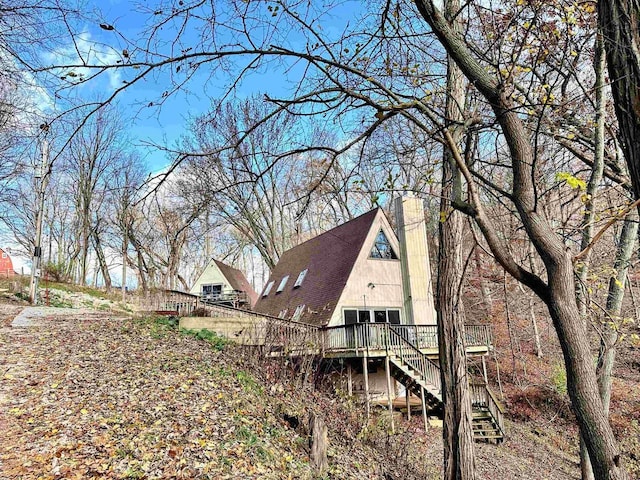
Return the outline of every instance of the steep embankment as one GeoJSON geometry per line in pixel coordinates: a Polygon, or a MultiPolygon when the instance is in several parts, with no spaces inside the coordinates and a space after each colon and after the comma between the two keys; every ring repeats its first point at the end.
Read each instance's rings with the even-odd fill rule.
{"type": "MultiPolygon", "coordinates": [[[[330,433],[329,470],[323,478],[348,479],[440,479],[441,451],[440,430],[434,429],[427,435],[420,429],[421,417],[408,424],[402,421],[397,435],[389,435],[385,427],[387,415],[381,408],[367,425],[362,406],[310,388],[302,389],[291,365],[279,359],[268,361],[212,338],[208,341],[179,333],[165,321],[138,320],[86,314],[70,315],[66,309],[64,315],[40,315],[36,326],[16,327],[4,326],[0,331],[0,430],[4,433],[0,448],[0,478],[14,479],[57,478],[229,478],[300,479],[317,478],[309,464],[305,420],[311,411],[325,415],[330,433]]],[[[574,458],[557,452],[557,447],[525,426],[509,425],[510,435],[504,446],[477,445],[479,478],[579,479],[574,458]]]]}

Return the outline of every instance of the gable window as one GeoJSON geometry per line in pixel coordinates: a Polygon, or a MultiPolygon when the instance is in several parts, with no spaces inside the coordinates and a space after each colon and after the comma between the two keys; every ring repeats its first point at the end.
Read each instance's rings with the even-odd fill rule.
{"type": "Polygon", "coordinates": [[[398,258],[391,245],[387,237],[381,229],[375,239],[374,245],[370,253],[370,258],[379,259],[396,259],[398,258]]]}
{"type": "Polygon", "coordinates": [[[279,293],[283,291],[289,278],[289,275],[285,275],[287,276],[283,277],[276,291],[276,293],[279,293]]]}
{"type": "Polygon", "coordinates": [[[264,297],[268,296],[268,295],[272,288],[274,284],[274,281],[272,281],[268,283],[262,295],[264,297]]]}
{"type": "Polygon", "coordinates": [[[292,317],[291,316],[291,320],[295,321],[299,320],[304,310],[305,306],[306,305],[299,305],[296,309],[292,317]]]}
{"type": "Polygon", "coordinates": [[[293,288],[295,288],[300,287],[308,271],[308,269],[303,269],[299,274],[293,288]]]}
{"type": "Polygon", "coordinates": [[[202,296],[208,298],[217,299],[222,293],[222,284],[203,284],[201,288],[202,288],[202,296]]]}

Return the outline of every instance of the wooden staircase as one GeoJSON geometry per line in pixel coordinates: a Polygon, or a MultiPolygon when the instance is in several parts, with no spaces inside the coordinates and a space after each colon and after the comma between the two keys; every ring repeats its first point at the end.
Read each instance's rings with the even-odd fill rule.
{"type": "MultiPolygon", "coordinates": [[[[438,408],[443,406],[439,366],[430,360],[417,348],[399,332],[390,327],[387,345],[391,374],[411,392],[418,396],[425,395],[425,401],[430,409],[438,408]]],[[[504,438],[503,410],[488,387],[483,383],[471,383],[470,389],[473,417],[473,425],[474,439],[478,441],[485,441],[494,440],[498,443],[502,442],[504,438]]]]}

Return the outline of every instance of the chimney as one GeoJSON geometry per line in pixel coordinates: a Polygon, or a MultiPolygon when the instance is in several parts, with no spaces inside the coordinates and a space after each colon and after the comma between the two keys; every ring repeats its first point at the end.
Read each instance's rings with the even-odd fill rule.
{"type": "Polygon", "coordinates": [[[434,306],[430,265],[426,233],[426,225],[424,217],[423,200],[412,196],[396,197],[395,202],[395,210],[399,241],[403,284],[405,317],[408,324],[425,325],[436,325],[436,315],[434,306]]]}

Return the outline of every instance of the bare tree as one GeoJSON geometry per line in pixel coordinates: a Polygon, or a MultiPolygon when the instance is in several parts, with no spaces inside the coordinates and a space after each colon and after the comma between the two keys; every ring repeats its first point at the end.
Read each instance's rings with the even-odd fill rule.
{"type": "MultiPolygon", "coordinates": [[[[620,455],[611,427],[603,410],[595,372],[591,363],[589,343],[583,328],[575,298],[573,259],[538,208],[534,183],[531,174],[531,166],[535,164],[535,156],[530,137],[509,96],[505,94],[503,78],[498,77],[483,66],[460,34],[453,29],[440,10],[430,1],[416,1],[420,13],[432,28],[453,59],[490,105],[506,139],[509,150],[514,179],[513,190],[509,196],[516,208],[528,235],[542,259],[547,271],[548,283],[517,264],[507,251],[503,242],[498,238],[478,196],[474,180],[461,156],[457,153],[457,164],[466,174],[469,205],[456,205],[473,216],[497,259],[510,274],[534,290],[547,305],[557,331],[563,352],[567,373],[568,391],[597,477],[603,479],[628,478],[620,461],[620,455]]],[[[448,139],[450,149],[457,151],[456,143],[448,139]]]]}

